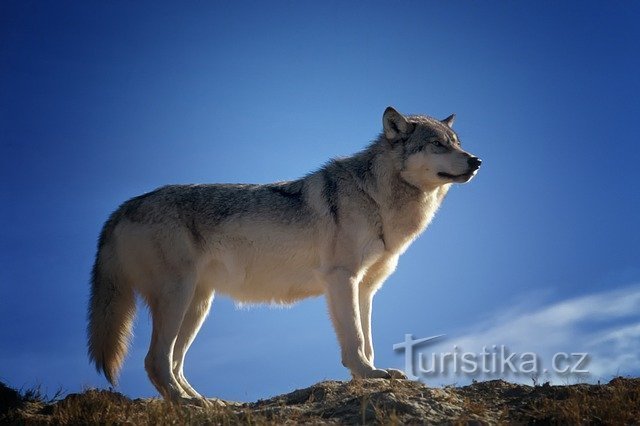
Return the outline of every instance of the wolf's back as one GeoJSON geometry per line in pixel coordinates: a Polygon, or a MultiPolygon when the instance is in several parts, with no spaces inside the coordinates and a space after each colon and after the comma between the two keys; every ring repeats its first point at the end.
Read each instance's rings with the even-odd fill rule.
{"type": "Polygon", "coordinates": [[[113,232],[121,216],[122,208],[113,213],[102,229],[98,244],[98,248],[91,278],[91,291],[88,312],[88,354],[90,359],[95,365],[97,370],[104,373],[109,382],[115,383],[128,349],[135,312],[135,297],[133,289],[121,276],[119,262],[115,251],[113,232]]]}

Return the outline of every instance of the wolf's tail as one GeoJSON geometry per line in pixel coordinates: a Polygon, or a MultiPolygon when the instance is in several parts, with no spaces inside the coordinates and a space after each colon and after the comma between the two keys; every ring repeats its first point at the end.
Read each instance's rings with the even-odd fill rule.
{"type": "Polygon", "coordinates": [[[102,372],[111,384],[115,385],[127,352],[132,333],[132,327],[136,309],[134,289],[124,280],[119,278],[119,268],[112,252],[113,248],[109,241],[113,230],[115,221],[113,217],[103,227],[98,246],[98,251],[92,273],[91,292],[88,313],[88,354],[90,359],[95,365],[98,372],[102,372]]]}

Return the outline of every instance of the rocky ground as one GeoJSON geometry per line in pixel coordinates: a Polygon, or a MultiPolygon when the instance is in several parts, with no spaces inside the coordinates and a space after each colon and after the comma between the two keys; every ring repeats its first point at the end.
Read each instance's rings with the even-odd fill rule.
{"type": "Polygon", "coordinates": [[[375,379],[346,382],[328,381],[265,400],[248,403],[228,402],[225,407],[215,406],[206,408],[172,405],[156,399],[142,399],[132,400],[116,392],[92,390],[48,400],[34,391],[20,393],[0,383],[0,424],[251,424],[294,424],[303,423],[326,424],[424,424],[499,424],[504,423],[527,424],[533,423],[558,424],[640,424],[640,379],[616,378],[606,384],[596,385],[579,384],[566,386],[529,386],[497,380],[476,383],[462,387],[431,388],[413,381],[375,379]]]}

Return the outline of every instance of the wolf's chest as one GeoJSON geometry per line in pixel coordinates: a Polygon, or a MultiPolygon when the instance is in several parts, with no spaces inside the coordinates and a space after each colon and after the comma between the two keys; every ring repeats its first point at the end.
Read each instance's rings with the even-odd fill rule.
{"type": "Polygon", "coordinates": [[[402,253],[406,250],[413,240],[423,232],[432,220],[442,200],[444,194],[435,193],[427,195],[424,199],[404,204],[400,207],[391,211],[383,217],[383,230],[386,249],[391,252],[398,254],[402,253]]]}

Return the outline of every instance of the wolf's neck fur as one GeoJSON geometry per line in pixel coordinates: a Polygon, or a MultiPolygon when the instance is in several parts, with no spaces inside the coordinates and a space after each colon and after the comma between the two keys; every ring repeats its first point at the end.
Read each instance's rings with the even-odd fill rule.
{"type": "Polygon", "coordinates": [[[374,200],[378,207],[383,229],[385,244],[388,251],[402,253],[408,246],[429,224],[450,188],[450,184],[436,186],[428,190],[417,188],[401,178],[400,173],[403,167],[403,160],[400,153],[393,149],[382,136],[366,149],[345,160],[345,165],[357,171],[353,175],[361,190],[374,200]],[[369,179],[364,178],[368,174],[369,179]]]}

